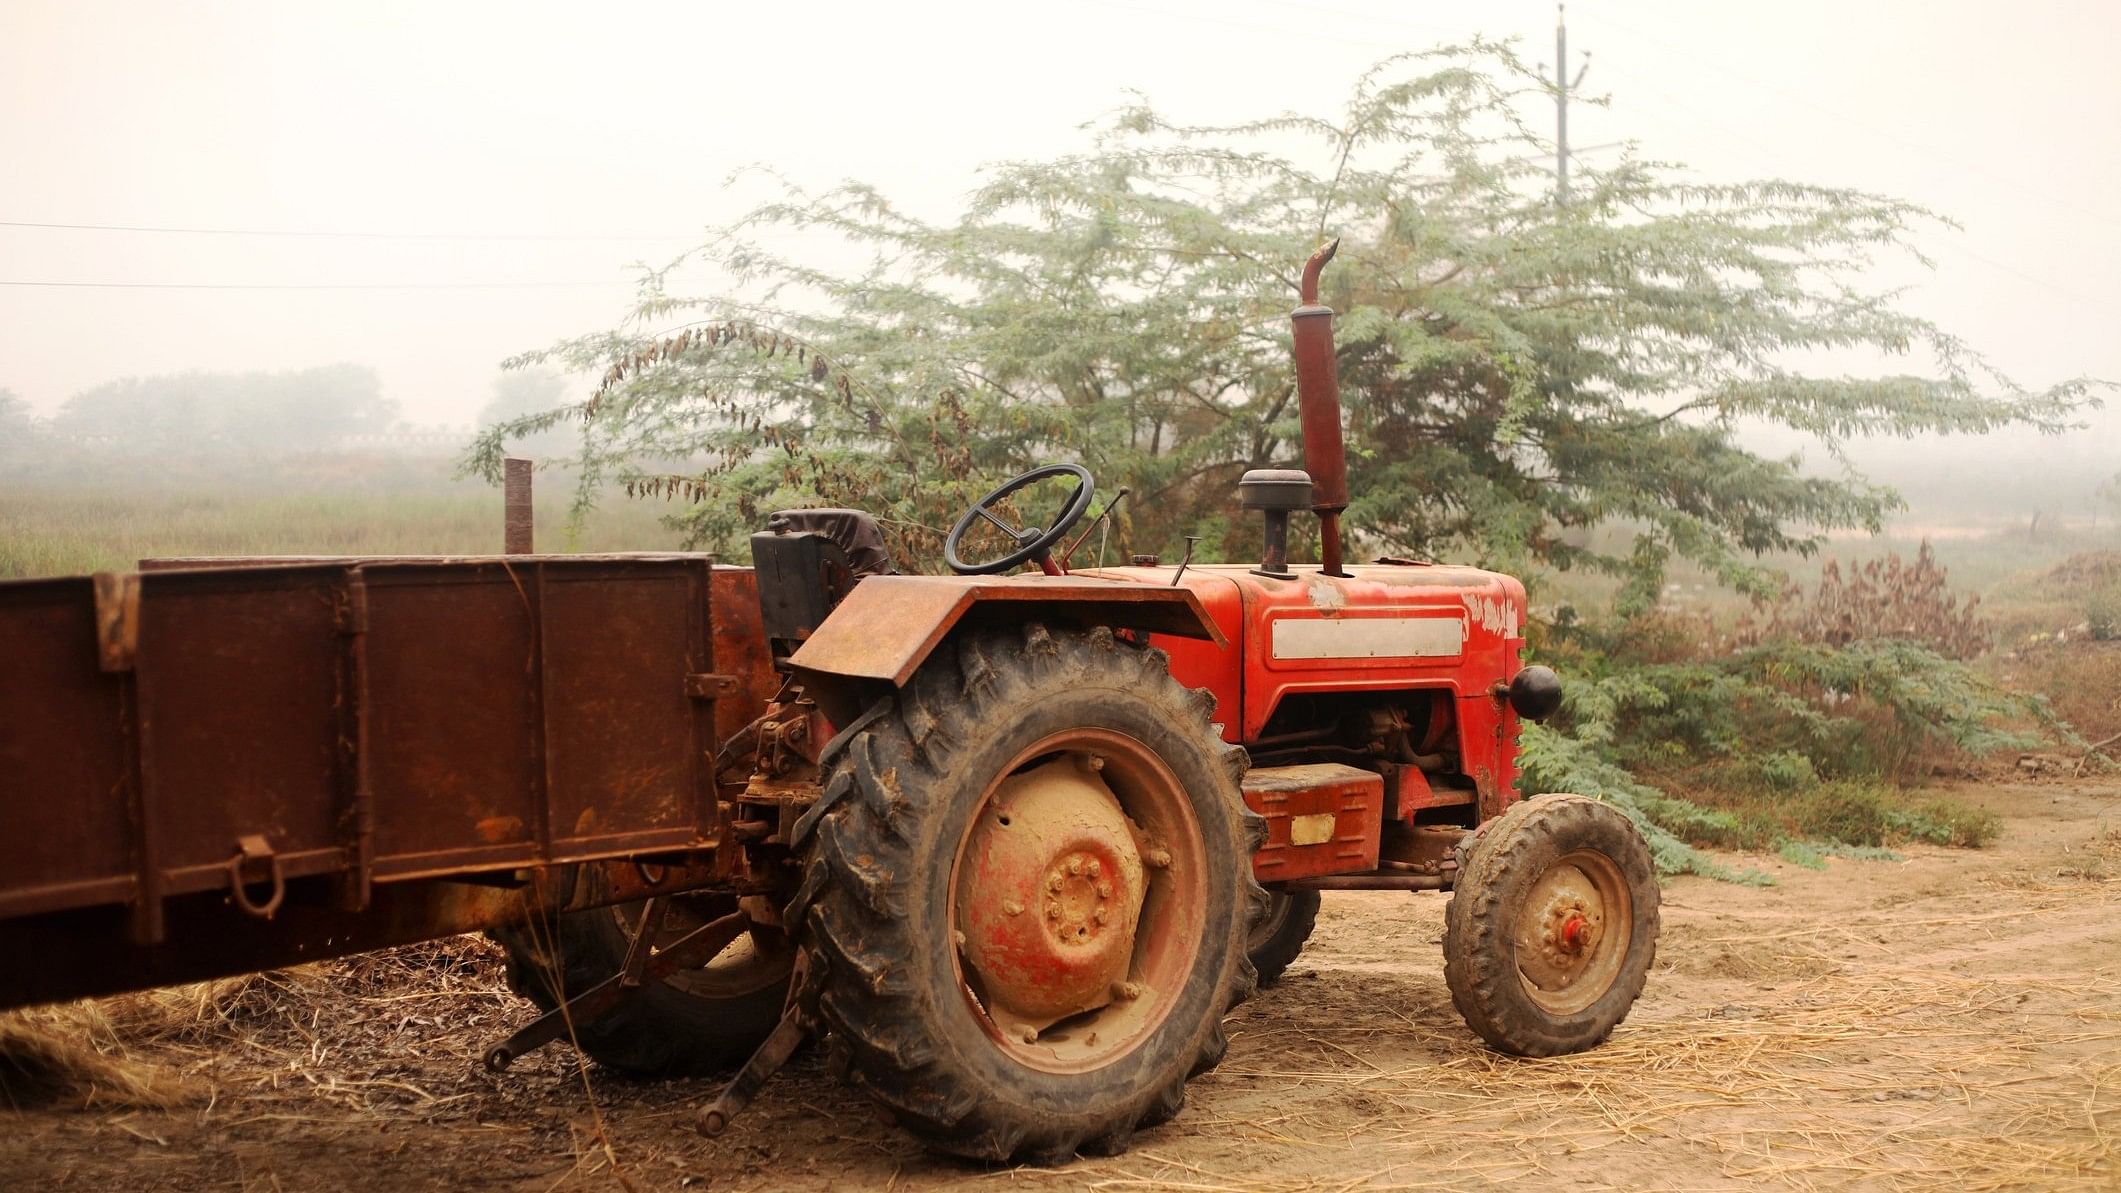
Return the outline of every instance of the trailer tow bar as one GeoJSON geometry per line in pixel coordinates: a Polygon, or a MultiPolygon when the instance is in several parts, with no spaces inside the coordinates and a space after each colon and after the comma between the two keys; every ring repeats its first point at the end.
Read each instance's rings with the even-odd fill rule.
{"type": "Polygon", "coordinates": [[[488,1072],[501,1073],[516,1059],[545,1044],[570,1034],[573,1023],[595,1019],[683,969],[703,967],[752,925],[749,915],[742,909],[698,927],[659,951],[647,942],[649,926],[661,910],[661,899],[651,897],[644,905],[640,924],[620,972],[573,996],[488,1050],[482,1060],[488,1072]]]}

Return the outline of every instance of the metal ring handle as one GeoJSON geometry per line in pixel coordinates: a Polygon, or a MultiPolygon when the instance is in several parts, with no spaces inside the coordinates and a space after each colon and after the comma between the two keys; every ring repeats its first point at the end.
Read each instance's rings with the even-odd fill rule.
{"type": "Polygon", "coordinates": [[[283,903],[286,891],[285,877],[280,858],[265,846],[262,838],[245,838],[227,865],[231,897],[238,907],[247,913],[260,918],[270,918],[283,903]],[[269,897],[262,903],[254,901],[249,894],[243,874],[243,867],[249,861],[262,855],[269,865],[271,889],[269,897]]]}

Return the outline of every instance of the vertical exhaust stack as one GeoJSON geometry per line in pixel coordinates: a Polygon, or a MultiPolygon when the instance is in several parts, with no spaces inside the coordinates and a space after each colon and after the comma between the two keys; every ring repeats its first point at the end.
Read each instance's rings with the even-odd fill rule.
{"type": "Polygon", "coordinates": [[[1321,538],[1321,571],[1328,576],[1344,576],[1339,515],[1349,505],[1331,308],[1318,303],[1319,274],[1338,249],[1337,238],[1312,254],[1303,269],[1300,292],[1301,304],[1292,313],[1294,354],[1305,462],[1313,487],[1312,507],[1319,517],[1321,538]]]}

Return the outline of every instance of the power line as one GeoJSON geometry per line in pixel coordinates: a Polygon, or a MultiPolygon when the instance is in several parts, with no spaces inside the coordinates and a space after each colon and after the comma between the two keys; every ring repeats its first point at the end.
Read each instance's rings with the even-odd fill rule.
{"type": "Polygon", "coordinates": [[[611,234],[403,232],[234,228],[162,225],[138,225],[8,220],[0,220],[0,227],[53,230],[253,237],[423,241],[473,241],[636,242],[694,240],[698,234],[611,234]]]}
{"type": "Polygon", "coordinates": [[[0,279],[0,286],[51,288],[108,289],[263,291],[349,291],[582,288],[635,284],[623,279],[600,281],[516,281],[417,283],[199,283],[177,282],[111,282],[22,279],[0,279]]]}

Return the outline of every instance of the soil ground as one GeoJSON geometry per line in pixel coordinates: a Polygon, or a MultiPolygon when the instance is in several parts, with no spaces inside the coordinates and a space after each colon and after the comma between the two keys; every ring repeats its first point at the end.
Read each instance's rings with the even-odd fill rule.
{"type": "Polygon", "coordinates": [[[458,944],[250,983],[151,1031],[137,1012],[114,1013],[127,1064],[175,1077],[186,1091],[175,1108],[123,1107],[102,1090],[72,1104],[0,1110],[0,1187],[30,1189],[921,1189],[962,1188],[1227,1190],[1476,1187],[1517,1177],[1578,1188],[2121,1188],[2121,786],[2057,781],[1954,789],[2006,818],[2000,843],[1978,852],[1908,847],[1901,862],[1833,860],[1823,872],[1748,856],[1777,883],[1762,890],[1685,877],[1667,884],[1658,964],[1642,1002],[1605,1048],[1577,1057],[1531,1063],[1489,1053],[1459,1023],[1440,975],[1441,897],[1380,893],[1328,895],[1312,945],[1283,981],[1234,1015],[1227,1062],[1191,1085],[1187,1110],[1122,1156],[1047,1169],[988,1169],[930,1157],[827,1077],[815,1055],[800,1057],[722,1137],[702,1140],[691,1127],[711,1083],[636,1084],[581,1070],[565,1045],[546,1048],[497,1078],[477,1069],[478,1051],[525,1016],[525,1005],[502,992],[484,945],[458,944]]]}

